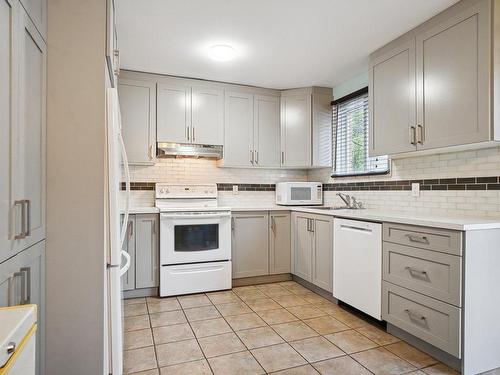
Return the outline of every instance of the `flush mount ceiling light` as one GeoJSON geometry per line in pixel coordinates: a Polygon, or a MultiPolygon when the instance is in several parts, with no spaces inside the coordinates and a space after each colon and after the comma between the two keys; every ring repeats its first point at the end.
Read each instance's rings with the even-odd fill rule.
{"type": "Polygon", "coordinates": [[[222,44],[216,44],[218,45],[214,45],[209,48],[209,55],[212,59],[217,61],[224,62],[231,60],[236,57],[236,50],[232,47],[228,45],[222,44]]]}

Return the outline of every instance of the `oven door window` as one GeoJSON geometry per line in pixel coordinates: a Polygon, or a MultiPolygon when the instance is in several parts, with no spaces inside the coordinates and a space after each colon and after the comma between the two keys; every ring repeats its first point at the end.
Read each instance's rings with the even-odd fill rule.
{"type": "Polygon", "coordinates": [[[312,189],[309,187],[291,187],[290,190],[291,196],[291,200],[294,201],[302,201],[311,200],[311,193],[312,189]]]}
{"type": "Polygon", "coordinates": [[[174,251],[179,252],[204,251],[219,249],[219,224],[193,224],[191,225],[174,225],[174,251]]]}

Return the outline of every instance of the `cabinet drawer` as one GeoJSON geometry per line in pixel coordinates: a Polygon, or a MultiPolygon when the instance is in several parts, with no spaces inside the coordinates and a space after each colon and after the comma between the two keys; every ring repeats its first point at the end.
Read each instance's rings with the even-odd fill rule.
{"type": "Polygon", "coordinates": [[[382,299],[382,316],[384,320],[415,336],[456,357],[461,359],[461,327],[460,323],[461,317],[461,309],[414,292],[392,284],[387,282],[383,282],[382,299]]]}
{"type": "Polygon", "coordinates": [[[404,225],[389,223],[383,223],[383,240],[424,249],[433,250],[458,255],[462,255],[462,232],[450,230],[404,225]]]}
{"type": "Polygon", "coordinates": [[[457,306],[461,306],[461,288],[462,258],[457,256],[400,245],[387,242],[383,242],[383,279],[390,282],[457,306]]]}

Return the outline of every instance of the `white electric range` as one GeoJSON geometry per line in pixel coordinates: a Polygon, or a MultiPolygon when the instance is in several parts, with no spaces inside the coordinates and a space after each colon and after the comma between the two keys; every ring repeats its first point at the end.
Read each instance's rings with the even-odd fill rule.
{"type": "Polygon", "coordinates": [[[156,206],[160,212],[160,296],[170,296],[227,289],[231,289],[231,209],[227,207],[219,207],[217,201],[217,184],[175,184],[157,183],[156,188],[156,206]]]}

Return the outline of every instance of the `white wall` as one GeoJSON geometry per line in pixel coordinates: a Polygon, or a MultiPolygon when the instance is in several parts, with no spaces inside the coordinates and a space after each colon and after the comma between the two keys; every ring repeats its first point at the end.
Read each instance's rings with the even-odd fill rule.
{"type": "Polygon", "coordinates": [[[364,72],[338,85],[333,88],[333,95],[334,99],[338,99],[349,94],[367,86],[368,86],[368,72],[364,72]]]}

